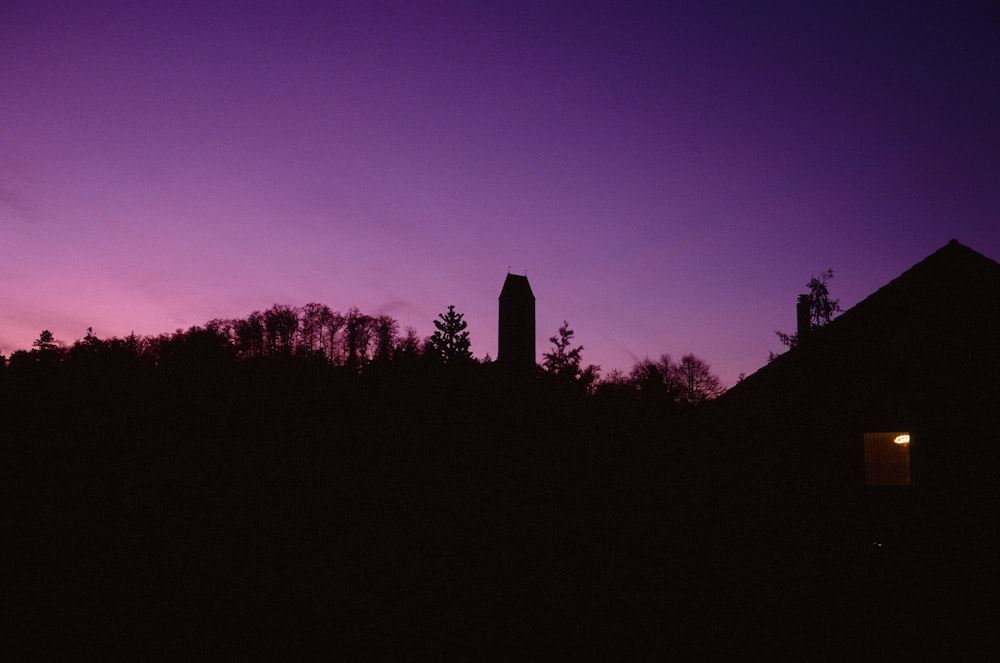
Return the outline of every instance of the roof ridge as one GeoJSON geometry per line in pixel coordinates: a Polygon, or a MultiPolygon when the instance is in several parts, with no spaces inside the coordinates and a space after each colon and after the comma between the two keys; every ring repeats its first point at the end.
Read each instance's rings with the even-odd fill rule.
{"type": "MultiPolygon", "coordinates": [[[[875,290],[846,310],[815,333],[826,336],[831,330],[836,334],[846,323],[849,327],[856,318],[864,318],[868,311],[892,300],[912,300],[914,289],[935,285],[946,288],[950,279],[986,274],[1000,282],[1000,263],[953,239],[948,242],[875,290]]],[[[775,363],[784,364],[790,356],[795,355],[798,348],[793,348],[774,357],[774,363],[768,362],[746,377],[750,380],[755,380],[759,374],[768,372],[775,363]]],[[[940,298],[940,290],[936,293],[940,298]]]]}

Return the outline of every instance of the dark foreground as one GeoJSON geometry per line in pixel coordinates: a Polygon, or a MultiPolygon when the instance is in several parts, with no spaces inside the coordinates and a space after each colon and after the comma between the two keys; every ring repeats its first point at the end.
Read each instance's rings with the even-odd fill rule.
{"type": "Polygon", "coordinates": [[[715,427],[692,414],[664,413],[563,396],[536,386],[486,380],[330,382],[249,368],[210,376],[25,383],[5,388],[3,449],[3,610],[0,636],[9,660],[106,658],[127,653],[176,658],[218,653],[230,658],[290,659],[317,647],[338,658],[489,659],[619,658],[626,651],[657,659],[673,654],[700,657],[890,658],[984,653],[995,644],[997,569],[990,538],[940,522],[922,528],[905,499],[887,506],[869,501],[843,513],[822,497],[783,484],[779,467],[771,475],[748,465],[746,453],[713,437],[715,427]]]}

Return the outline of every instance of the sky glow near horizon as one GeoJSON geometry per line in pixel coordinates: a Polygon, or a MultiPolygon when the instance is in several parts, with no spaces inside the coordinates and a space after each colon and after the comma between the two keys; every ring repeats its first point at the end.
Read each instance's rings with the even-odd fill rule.
{"type": "Polygon", "coordinates": [[[325,303],[335,310],[390,314],[425,337],[450,303],[466,316],[475,356],[496,355],[497,299],[507,271],[526,273],[536,296],[539,360],[563,319],[574,329],[586,362],[627,371],[638,358],[693,353],[709,362],[727,385],[765,364],[769,350],[781,350],[774,330],[794,330],[796,298],[811,276],[833,267],[832,294],[847,309],[952,239],[1000,260],[1000,50],[998,10],[985,3],[883,5],[870,2],[815,8],[802,3],[408,3],[58,3],[13,1],[0,7],[0,353],[28,348],[44,327],[69,344],[92,328],[99,337],[168,332],[281,304],[325,303]]]}

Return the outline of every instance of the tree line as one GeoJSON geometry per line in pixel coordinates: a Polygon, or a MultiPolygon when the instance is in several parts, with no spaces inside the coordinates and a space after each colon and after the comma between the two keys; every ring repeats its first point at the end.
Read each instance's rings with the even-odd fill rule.
{"type": "MultiPolygon", "coordinates": [[[[724,390],[708,363],[693,354],[642,359],[629,370],[603,373],[586,356],[567,321],[552,335],[533,373],[508,372],[502,362],[473,356],[467,323],[453,305],[437,316],[426,338],[388,316],[311,305],[279,306],[160,335],[101,338],[90,328],[80,340],[64,344],[49,330],[0,365],[0,402],[8,411],[0,439],[12,577],[26,579],[4,614],[51,627],[52,614],[69,614],[82,625],[83,636],[123,622],[140,633],[145,615],[153,625],[243,623],[244,605],[288,605],[288,622],[297,626],[317,618],[313,601],[343,602],[358,621],[421,639],[440,628],[447,640],[487,623],[551,624],[554,614],[573,624],[677,624],[680,632],[703,633],[732,602],[732,587],[741,587],[749,604],[784,589],[772,571],[799,549],[766,549],[786,521],[757,532],[758,519],[743,517],[769,502],[751,495],[752,477],[779,475],[747,468],[754,455],[723,444],[739,421],[719,426],[718,410],[704,406],[724,390]],[[139,627],[79,600],[92,595],[139,621],[139,627]]],[[[806,522],[792,504],[789,519],[806,522]]]]}
{"type": "MultiPolygon", "coordinates": [[[[451,305],[433,321],[435,332],[422,338],[414,327],[404,326],[387,314],[370,315],[353,306],[343,313],[318,302],[299,306],[279,304],[233,319],[215,318],[203,324],[156,335],[99,338],[90,327],[82,339],[66,345],[48,329],[42,331],[29,350],[17,350],[7,359],[0,355],[0,368],[15,373],[64,365],[76,366],[117,365],[127,362],[150,368],[269,361],[281,361],[325,367],[332,370],[361,375],[391,367],[424,370],[442,366],[488,367],[496,362],[489,355],[479,360],[471,353],[471,341],[464,316],[451,305]]],[[[582,396],[611,400],[696,406],[719,396],[726,389],[706,361],[690,353],[676,360],[667,354],[637,362],[628,373],[614,368],[602,378],[600,366],[583,362],[583,346],[573,346],[574,332],[564,320],[536,368],[536,379],[582,396]]]]}

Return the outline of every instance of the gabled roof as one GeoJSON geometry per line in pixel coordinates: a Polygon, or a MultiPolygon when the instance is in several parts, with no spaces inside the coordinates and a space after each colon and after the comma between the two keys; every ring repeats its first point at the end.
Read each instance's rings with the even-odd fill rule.
{"type": "MultiPolygon", "coordinates": [[[[944,246],[903,273],[844,313],[835,321],[843,326],[842,320],[850,320],[868,314],[871,310],[885,307],[898,308],[903,304],[922,309],[931,316],[934,311],[926,311],[926,307],[932,302],[943,304],[949,300],[963,300],[975,295],[1000,294],[1000,264],[953,239],[944,246]]],[[[996,306],[999,302],[993,300],[992,305],[996,306]]],[[[982,302],[988,306],[991,302],[982,302]]]]}
{"type": "Polygon", "coordinates": [[[509,298],[522,300],[535,299],[529,283],[527,277],[508,273],[501,291],[500,296],[501,300],[509,298]]]}
{"type": "Polygon", "coordinates": [[[979,353],[986,362],[996,362],[1000,346],[1000,264],[954,240],[945,245],[811,335],[807,342],[781,355],[729,390],[724,397],[730,398],[750,395],[744,392],[769,392],[805,388],[818,370],[863,372],[866,366],[905,365],[921,362],[941,371],[949,353],[965,354],[969,363],[979,353]]]}

